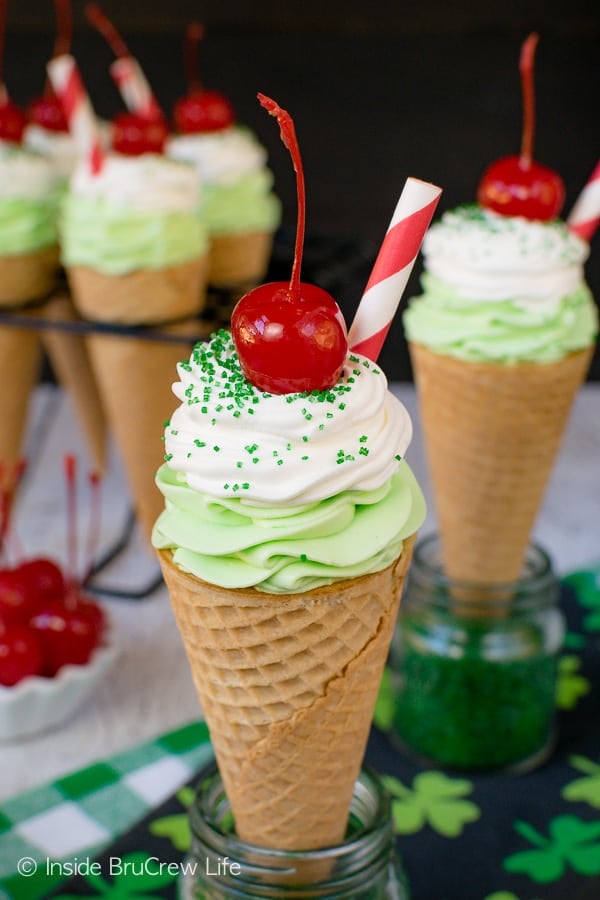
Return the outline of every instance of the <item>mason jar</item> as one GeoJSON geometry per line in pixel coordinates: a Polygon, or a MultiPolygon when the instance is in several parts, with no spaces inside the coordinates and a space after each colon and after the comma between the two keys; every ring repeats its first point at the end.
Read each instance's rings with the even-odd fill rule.
{"type": "Polygon", "coordinates": [[[417,542],[390,654],[391,683],[394,694],[394,713],[391,738],[423,760],[465,770],[527,771],[544,761],[553,749],[555,725],[557,661],[564,637],[564,619],[559,608],[559,587],[548,555],[537,545],[527,547],[521,579],[515,582],[490,586],[454,581],[444,575],[439,536],[433,535],[417,542]]]}
{"type": "Polygon", "coordinates": [[[404,873],[395,849],[389,796],[375,773],[363,767],[355,785],[346,837],[339,845],[320,850],[300,851],[266,849],[243,842],[236,837],[231,809],[218,771],[214,768],[200,781],[190,812],[191,844],[190,855],[184,864],[185,874],[180,883],[180,896],[186,900],[233,900],[239,898],[286,900],[290,898],[326,898],[330,900],[408,900],[409,896],[404,873]]]}

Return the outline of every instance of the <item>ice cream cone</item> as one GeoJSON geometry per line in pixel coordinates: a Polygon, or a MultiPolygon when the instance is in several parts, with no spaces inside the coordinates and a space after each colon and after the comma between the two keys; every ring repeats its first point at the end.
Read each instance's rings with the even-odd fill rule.
{"type": "Polygon", "coordinates": [[[269,232],[243,232],[245,233],[213,234],[210,239],[210,256],[209,281],[211,285],[221,288],[234,288],[240,286],[245,289],[255,286],[264,278],[268,268],[273,242],[273,234],[269,232]]]}
{"type": "Polygon", "coordinates": [[[234,813],[238,837],[255,845],[287,849],[314,849],[334,845],[344,836],[355,781],[363,759],[377,693],[398,610],[404,577],[412,555],[414,536],[405,541],[400,557],[385,570],[299,594],[274,595],[254,590],[228,590],[205,583],[175,567],[169,550],[158,553],[226,791],[234,813]]]}
{"type": "Polygon", "coordinates": [[[57,246],[51,246],[26,253],[0,256],[0,305],[14,305],[31,301],[41,298],[49,294],[55,285],[59,262],[59,251],[57,246]]]}
{"type": "MultiPolygon", "coordinates": [[[[41,360],[41,348],[38,334],[35,329],[20,328],[6,326],[0,328],[0,358],[2,367],[0,381],[0,462],[11,469],[21,456],[30,395],[38,379],[41,360]]],[[[54,285],[58,266],[58,248],[50,247],[28,253],[0,256],[0,310],[5,309],[27,314],[27,304],[47,295],[54,285]]]]}
{"type": "Polygon", "coordinates": [[[593,346],[570,354],[556,362],[506,365],[465,361],[433,352],[419,344],[410,343],[410,351],[418,394],[421,419],[447,575],[453,579],[482,584],[514,582],[520,576],[526,549],[577,390],[585,378],[594,350],[593,346]]]}
{"type": "Polygon", "coordinates": [[[155,341],[120,335],[91,334],[86,341],[103,406],[120,452],[131,490],[137,516],[148,537],[163,506],[162,496],[154,484],[154,476],[163,458],[161,439],[165,421],[169,419],[173,408],[171,385],[177,362],[189,355],[191,343],[197,332],[196,323],[190,318],[200,311],[203,300],[207,262],[205,258],[160,270],[138,270],[123,276],[110,276],[81,266],[67,271],[73,290],[74,301],[79,312],[91,320],[121,324],[157,324],[165,332],[182,335],[181,343],[155,341]],[[167,325],[160,324],[180,319],[177,324],[167,325]]]}
{"type": "Polygon", "coordinates": [[[1,365],[0,390],[0,463],[11,470],[21,457],[30,396],[39,376],[41,356],[40,340],[36,330],[7,327],[0,327],[0,355],[1,365]]]}
{"type": "MultiPolygon", "coordinates": [[[[84,337],[58,329],[41,332],[42,342],[58,381],[68,392],[72,399],[76,413],[88,443],[90,454],[95,467],[101,472],[105,471],[106,461],[106,423],[99,392],[93,373],[84,337]]],[[[69,321],[76,317],[72,302],[67,294],[61,292],[51,298],[44,306],[42,312],[45,318],[52,320],[69,321]]]]}

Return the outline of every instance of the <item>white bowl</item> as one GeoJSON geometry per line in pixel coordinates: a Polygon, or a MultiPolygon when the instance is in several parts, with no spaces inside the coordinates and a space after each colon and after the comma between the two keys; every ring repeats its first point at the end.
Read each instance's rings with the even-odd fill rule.
{"type": "Polygon", "coordinates": [[[10,687],[0,685],[0,742],[12,741],[32,736],[57,727],[75,711],[103,679],[118,655],[118,649],[114,640],[114,630],[107,619],[106,633],[100,646],[95,649],[89,662],[84,665],[64,665],[54,677],[31,676],[10,687]]]}

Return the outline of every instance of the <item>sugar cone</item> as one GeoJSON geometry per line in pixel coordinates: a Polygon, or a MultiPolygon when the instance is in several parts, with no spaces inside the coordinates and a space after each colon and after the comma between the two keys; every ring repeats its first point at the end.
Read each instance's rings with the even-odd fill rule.
{"type": "MultiPolygon", "coordinates": [[[[30,396],[39,376],[41,357],[40,341],[35,329],[18,328],[7,326],[0,328],[0,463],[12,469],[21,456],[30,396]]],[[[0,308],[27,314],[26,306],[20,309],[18,304],[26,304],[45,296],[50,292],[55,282],[58,265],[58,247],[50,247],[28,253],[0,256],[0,308]]]]}
{"type": "MultiPolygon", "coordinates": [[[[104,472],[106,465],[106,423],[99,392],[93,373],[85,341],[82,336],[58,330],[44,330],[41,334],[42,342],[58,381],[71,397],[77,415],[88,443],[90,454],[94,464],[99,472],[104,472]]],[[[41,312],[48,320],[70,321],[76,319],[76,313],[68,294],[61,292],[52,297],[44,306],[41,312]]]]}
{"type": "Polygon", "coordinates": [[[203,582],[175,567],[170,551],[159,551],[159,558],[234,817],[238,836],[255,845],[281,849],[315,849],[337,844],[344,835],[355,782],[362,763],[380,681],[396,619],[404,577],[410,563],[414,539],[406,540],[400,557],[386,570],[300,594],[274,595],[252,590],[226,590],[203,582]]]}
{"type": "Polygon", "coordinates": [[[37,382],[39,376],[41,357],[40,341],[36,330],[0,327],[0,465],[12,470],[16,462],[21,458],[30,396],[37,382]]]}
{"type": "MultiPolygon", "coordinates": [[[[93,333],[86,340],[103,407],[120,452],[130,487],[137,516],[148,537],[165,503],[153,480],[156,472],[163,459],[162,438],[165,421],[169,419],[175,405],[171,389],[178,361],[189,358],[192,340],[197,335],[197,323],[188,319],[172,325],[161,325],[161,332],[182,335],[181,342],[165,342],[93,333]]],[[[92,320],[122,324],[158,324],[198,313],[203,303],[207,261],[203,259],[156,271],[142,270],[122,276],[110,276],[82,267],[67,270],[77,310],[92,320]]]]}
{"type": "Polygon", "coordinates": [[[586,375],[595,348],[575,352],[556,362],[508,365],[468,362],[432,352],[419,344],[409,345],[418,395],[422,425],[447,575],[454,579],[482,584],[496,584],[516,581],[521,573],[525,552],[576,393],[586,375]]]}
{"type": "Polygon", "coordinates": [[[0,256],[0,305],[15,305],[38,299],[49,294],[54,287],[59,266],[59,251],[56,245],[27,253],[0,256]]]}
{"type": "Polygon", "coordinates": [[[70,266],[67,273],[77,311],[84,317],[97,322],[139,325],[151,325],[173,321],[195,315],[200,311],[204,303],[208,264],[206,256],[159,269],[139,269],[120,275],[111,275],[83,266],[70,266]]]}
{"type": "Polygon", "coordinates": [[[209,281],[211,285],[221,288],[233,288],[241,286],[247,290],[263,280],[268,268],[273,242],[273,232],[245,232],[239,233],[211,235],[210,246],[209,281]]]}

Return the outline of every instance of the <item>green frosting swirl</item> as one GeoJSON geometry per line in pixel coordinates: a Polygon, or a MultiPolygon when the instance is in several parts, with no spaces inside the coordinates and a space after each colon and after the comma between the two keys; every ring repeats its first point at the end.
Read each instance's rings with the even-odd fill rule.
{"type": "Polygon", "coordinates": [[[0,254],[5,255],[25,254],[58,244],[57,222],[58,192],[43,199],[5,198],[0,199],[0,254]]]}
{"type": "Polygon", "coordinates": [[[423,294],[410,300],[403,317],[404,330],[408,341],[421,344],[438,353],[469,361],[485,361],[508,364],[519,362],[554,362],[570,353],[590,346],[598,333],[598,311],[590,290],[584,283],[575,292],[564,297],[554,309],[525,307],[507,299],[501,302],[477,301],[462,298],[453,288],[427,272],[422,277],[423,294]]]}
{"type": "Polygon", "coordinates": [[[182,476],[163,465],[157,473],[157,485],[166,498],[166,508],[155,525],[151,541],[156,548],[173,550],[175,564],[205,581],[230,589],[253,587],[268,593],[302,592],[343,579],[356,577],[382,570],[401,554],[403,540],[417,531],[425,518],[425,503],[420,489],[408,465],[403,460],[394,476],[378,489],[370,491],[347,491],[322,501],[286,509],[254,506],[239,498],[216,499],[188,487],[182,476]]]}
{"type": "Polygon", "coordinates": [[[210,233],[215,233],[272,232],[278,227],[281,219],[281,205],[279,200],[271,191],[273,180],[272,173],[266,169],[245,175],[230,184],[204,183],[202,190],[201,213],[210,233]]]}
{"type": "Polygon", "coordinates": [[[161,269],[202,256],[207,252],[208,242],[206,230],[199,217],[186,213],[157,214],[131,210],[109,204],[100,198],[85,198],[71,194],[65,198],[60,219],[63,264],[67,266],[84,265],[106,273],[118,275],[139,269],[161,269]]]}

